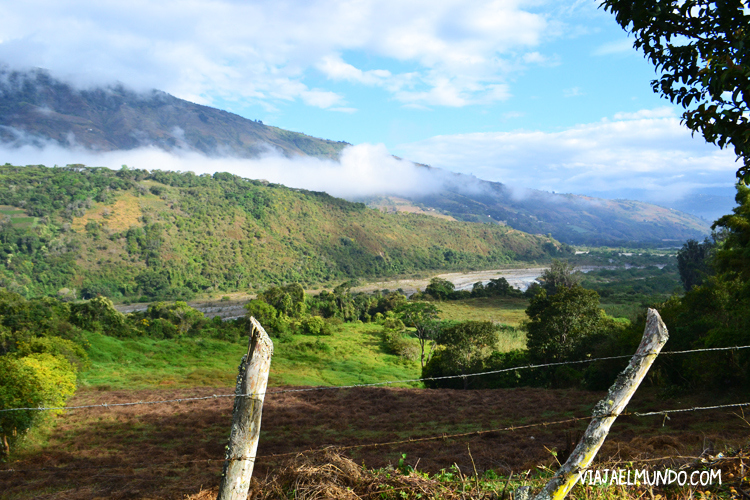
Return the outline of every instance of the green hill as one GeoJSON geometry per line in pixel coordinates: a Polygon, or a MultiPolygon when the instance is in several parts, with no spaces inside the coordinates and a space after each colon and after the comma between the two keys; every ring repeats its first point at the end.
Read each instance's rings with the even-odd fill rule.
{"type": "Polygon", "coordinates": [[[0,167],[0,204],[5,215],[0,214],[0,286],[30,296],[53,294],[64,288],[77,290],[79,297],[101,294],[113,297],[185,298],[202,293],[263,288],[269,284],[286,282],[327,283],[355,277],[380,277],[423,270],[487,268],[512,262],[516,259],[531,260],[564,254],[568,249],[548,236],[531,235],[499,225],[449,221],[418,214],[387,214],[322,193],[291,189],[222,173],[212,175],[122,169],[118,171],[80,166],[48,168],[41,166],[18,167],[7,165],[0,167]]]}

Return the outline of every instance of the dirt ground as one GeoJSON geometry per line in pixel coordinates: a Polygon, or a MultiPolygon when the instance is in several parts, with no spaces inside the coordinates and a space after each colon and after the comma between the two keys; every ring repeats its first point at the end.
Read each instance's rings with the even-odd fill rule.
{"type": "MultiPolygon", "coordinates": [[[[475,391],[431,390],[384,388],[364,388],[268,394],[264,409],[261,438],[255,475],[261,477],[298,452],[326,446],[342,447],[341,453],[372,468],[395,464],[404,452],[408,463],[421,470],[435,472],[455,464],[465,472],[472,468],[468,447],[479,471],[491,469],[503,474],[528,470],[542,464],[554,466],[553,449],[563,461],[587,425],[587,420],[509,430],[493,430],[588,416],[603,394],[573,390],[518,389],[475,391]],[[348,446],[401,441],[393,445],[344,448],[348,446]],[[447,435],[476,431],[482,434],[452,438],[447,435]],[[438,436],[435,440],[409,442],[413,439],[438,436]]],[[[181,499],[218,485],[231,420],[232,398],[219,398],[196,402],[73,410],[56,417],[56,424],[45,444],[8,463],[0,464],[0,498],[79,499],[181,499]]],[[[749,444],[750,426],[738,411],[725,409],[649,417],[620,416],[598,458],[625,460],[700,454],[704,449],[714,452],[749,444]]],[[[108,391],[80,392],[69,405],[158,400],[232,393],[230,388],[188,390],[108,391]]],[[[652,390],[638,393],[628,411],[649,411],[716,403],[709,396],[669,399],[652,390]]]]}

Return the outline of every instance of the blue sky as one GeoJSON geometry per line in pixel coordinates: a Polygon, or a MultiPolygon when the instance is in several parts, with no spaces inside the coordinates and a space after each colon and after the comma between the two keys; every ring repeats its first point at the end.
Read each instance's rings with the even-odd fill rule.
{"type": "Polygon", "coordinates": [[[0,3],[0,61],[14,68],[40,67],[82,86],[119,81],[138,89],[158,88],[185,99],[225,109],[265,123],[319,137],[359,144],[383,144],[390,153],[416,161],[522,187],[614,197],[626,196],[665,203],[692,193],[721,188],[730,193],[737,165],[732,154],[705,143],[678,124],[681,111],[651,92],[654,69],[632,47],[632,40],[595,1],[448,0],[264,1],[201,0],[152,2],[29,0],[0,3]]]}

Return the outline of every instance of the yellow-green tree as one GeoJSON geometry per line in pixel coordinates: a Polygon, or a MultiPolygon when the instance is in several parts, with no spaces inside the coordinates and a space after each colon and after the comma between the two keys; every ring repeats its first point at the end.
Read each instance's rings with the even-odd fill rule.
{"type": "Polygon", "coordinates": [[[0,410],[13,410],[0,412],[0,431],[4,455],[9,454],[11,444],[26,433],[33,424],[50,414],[59,413],[59,411],[41,411],[21,408],[56,407],[64,406],[67,400],[74,394],[76,387],[76,368],[63,356],[43,352],[21,357],[9,356],[0,357],[0,410]]]}

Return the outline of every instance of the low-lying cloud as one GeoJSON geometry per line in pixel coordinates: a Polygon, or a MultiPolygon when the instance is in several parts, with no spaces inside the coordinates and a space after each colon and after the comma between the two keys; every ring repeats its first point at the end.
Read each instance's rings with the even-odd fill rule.
{"type": "Polygon", "coordinates": [[[386,194],[407,196],[438,191],[444,184],[444,174],[432,172],[411,162],[393,157],[384,145],[362,144],[348,147],[342,151],[339,161],[306,157],[287,158],[269,147],[268,151],[257,159],[208,157],[196,151],[178,150],[169,152],[153,147],[107,152],[96,152],[78,147],[67,148],[51,142],[43,146],[25,145],[20,147],[0,146],[0,162],[18,165],[42,164],[48,166],[74,164],[81,164],[119,169],[123,165],[133,168],[152,170],[191,171],[197,174],[221,172],[229,172],[246,178],[261,179],[291,187],[326,192],[336,197],[355,198],[386,194]]]}
{"type": "Polygon", "coordinates": [[[634,188],[641,189],[643,200],[664,203],[684,197],[688,193],[704,188],[733,185],[737,166],[733,152],[705,143],[699,134],[692,138],[690,131],[682,125],[673,108],[666,107],[632,113],[618,113],[613,118],[594,123],[580,125],[558,132],[524,131],[477,133],[437,136],[426,140],[399,146],[398,153],[450,171],[474,174],[478,177],[511,185],[557,192],[583,194],[615,198],[634,188]]]}

